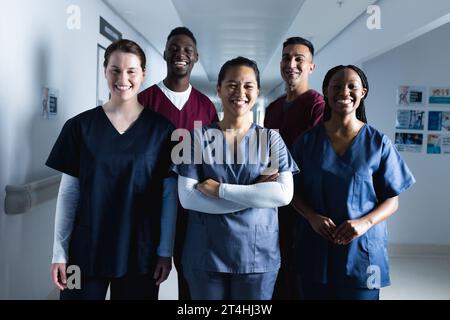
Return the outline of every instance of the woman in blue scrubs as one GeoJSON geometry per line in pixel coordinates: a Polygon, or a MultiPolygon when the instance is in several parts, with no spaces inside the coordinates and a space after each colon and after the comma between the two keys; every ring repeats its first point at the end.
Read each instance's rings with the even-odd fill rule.
{"type": "Polygon", "coordinates": [[[252,123],[251,110],[256,101],[260,88],[259,73],[256,63],[242,56],[228,61],[221,68],[218,79],[217,91],[223,105],[224,117],[222,121],[194,130],[192,137],[191,160],[177,166],[179,195],[182,206],[189,210],[188,225],[182,262],[192,299],[240,299],[263,300],[271,299],[274,285],[280,265],[277,207],[290,203],[293,193],[293,173],[298,169],[277,131],[262,128],[252,123]],[[200,152],[196,147],[201,145],[200,152]]]}
{"type": "Polygon", "coordinates": [[[110,284],[111,299],[157,299],[159,284],[166,279],[170,271],[176,213],[176,179],[169,176],[171,166],[170,157],[170,138],[173,128],[169,121],[139,104],[137,95],[145,76],[146,61],[144,52],[136,43],[124,39],[113,43],[106,49],[104,62],[105,74],[112,98],[103,105],[79,114],[66,122],[45,164],[63,173],[56,207],[54,245],[51,272],[52,281],[61,291],[61,299],[104,299],[110,284]],[[66,274],[68,265],[77,265],[81,274],[66,274]],[[74,283],[68,282],[69,275],[74,277],[74,283]],[[77,277],[82,283],[76,283],[77,277]]]}
{"type": "Polygon", "coordinates": [[[341,65],[329,70],[323,82],[323,91],[326,103],[324,123],[306,132],[296,143],[293,152],[293,156],[300,169],[300,174],[296,176],[293,205],[300,214],[296,234],[297,268],[303,296],[307,299],[379,299],[379,289],[390,284],[387,248],[387,238],[386,219],[398,209],[398,195],[415,183],[415,179],[388,137],[374,128],[367,124],[364,102],[369,90],[368,81],[362,70],[352,65],[346,66],[341,65]]]}

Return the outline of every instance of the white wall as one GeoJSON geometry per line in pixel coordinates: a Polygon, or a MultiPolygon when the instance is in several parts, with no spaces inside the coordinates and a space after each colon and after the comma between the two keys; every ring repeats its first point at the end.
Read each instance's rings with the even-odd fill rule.
{"type": "Polygon", "coordinates": [[[376,2],[380,9],[381,17],[381,29],[368,30],[367,25],[367,21],[370,16],[364,13],[350,25],[346,28],[334,39],[317,53],[315,60],[317,67],[314,74],[311,78],[310,84],[314,88],[321,90],[322,81],[327,71],[332,67],[339,64],[360,64],[440,26],[450,21],[450,1],[446,0],[435,0],[431,1],[417,0],[381,0],[376,2]]]}
{"type": "MultiPolygon", "coordinates": [[[[1,202],[3,203],[5,186],[27,183],[57,173],[43,165],[58,134],[67,119],[96,105],[97,44],[108,45],[109,41],[99,34],[99,15],[104,18],[123,34],[123,37],[137,41],[147,53],[148,78],[145,87],[164,78],[166,68],[162,57],[143,38],[120,19],[99,0],[38,0],[18,0],[14,1],[0,0],[0,42],[2,46],[0,53],[0,69],[2,73],[0,80],[0,186],[1,202]],[[40,119],[41,103],[41,89],[44,85],[59,89],[59,108],[57,118],[49,120],[40,119]],[[81,30],[68,30],[65,23],[69,15],[66,12],[67,7],[73,4],[81,8],[81,30]]],[[[46,299],[53,287],[49,277],[55,201],[48,201],[24,215],[9,216],[4,214],[2,204],[0,211],[0,299],[46,299]]]]}
{"type": "MultiPolygon", "coordinates": [[[[399,85],[432,86],[450,86],[450,41],[450,23],[449,23],[363,64],[364,69],[369,80],[370,90],[367,102],[368,116],[369,121],[386,134],[393,140],[395,133],[395,118],[398,107],[395,103],[396,91],[399,85]]],[[[432,155],[426,154],[426,135],[424,135],[424,144],[422,153],[401,153],[415,175],[417,182],[411,190],[400,196],[400,210],[389,220],[390,241],[396,243],[441,244],[450,245],[450,204],[449,200],[450,180],[450,155],[432,155]]],[[[425,110],[445,110],[450,111],[450,105],[440,106],[426,104],[421,108],[411,108],[425,110]]]]}

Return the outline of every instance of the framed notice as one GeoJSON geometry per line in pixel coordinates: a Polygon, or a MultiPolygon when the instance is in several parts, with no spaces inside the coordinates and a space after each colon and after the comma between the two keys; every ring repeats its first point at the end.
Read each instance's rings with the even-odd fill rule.
{"type": "Polygon", "coordinates": [[[397,94],[397,105],[402,105],[406,106],[413,105],[420,105],[424,103],[425,101],[425,96],[426,88],[424,87],[412,86],[403,85],[398,87],[397,94]]]}
{"type": "Polygon", "coordinates": [[[430,111],[428,117],[428,130],[433,131],[443,131],[450,132],[450,111],[430,111]]]}
{"type": "Polygon", "coordinates": [[[432,104],[449,104],[450,106],[450,87],[432,87],[430,88],[429,97],[429,103],[432,104]]]}
{"type": "Polygon", "coordinates": [[[419,110],[397,110],[396,125],[396,129],[404,129],[423,130],[424,128],[424,119],[425,111],[419,110]]]}
{"type": "Polygon", "coordinates": [[[400,132],[396,132],[395,135],[395,147],[396,145],[398,151],[407,152],[417,153],[421,153],[423,144],[423,134],[411,133],[400,132]]]}

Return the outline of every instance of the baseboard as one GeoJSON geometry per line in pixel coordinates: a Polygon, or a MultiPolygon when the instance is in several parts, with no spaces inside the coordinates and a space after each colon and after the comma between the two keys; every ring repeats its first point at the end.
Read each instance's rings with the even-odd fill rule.
{"type": "Polygon", "coordinates": [[[450,245],[439,245],[417,244],[389,244],[388,249],[389,247],[389,256],[425,256],[450,257],[450,245]]]}

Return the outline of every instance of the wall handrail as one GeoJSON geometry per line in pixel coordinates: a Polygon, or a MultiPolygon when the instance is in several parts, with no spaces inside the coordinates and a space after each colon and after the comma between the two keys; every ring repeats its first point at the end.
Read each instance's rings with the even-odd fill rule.
{"type": "Polygon", "coordinates": [[[7,185],[5,188],[6,193],[4,205],[5,214],[20,214],[28,212],[31,208],[44,202],[57,197],[57,195],[61,178],[61,174],[53,176],[21,185],[7,185]]]}

